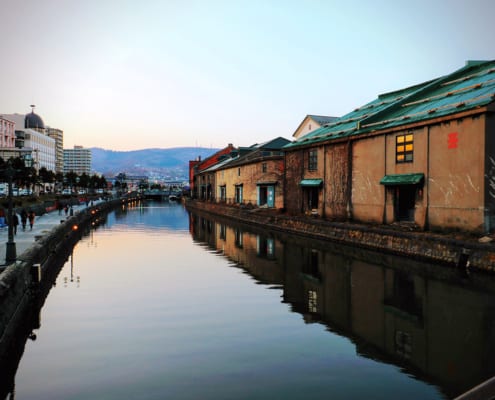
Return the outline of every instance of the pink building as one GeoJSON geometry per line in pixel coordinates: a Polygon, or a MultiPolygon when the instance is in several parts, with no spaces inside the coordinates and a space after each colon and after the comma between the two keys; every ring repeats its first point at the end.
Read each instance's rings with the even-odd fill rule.
{"type": "Polygon", "coordinates": [[[0,115],[0,149],[9,149],[15,147],[15,138],[16,140],[15,131],[15,123],[7,119],[0,115]]]}

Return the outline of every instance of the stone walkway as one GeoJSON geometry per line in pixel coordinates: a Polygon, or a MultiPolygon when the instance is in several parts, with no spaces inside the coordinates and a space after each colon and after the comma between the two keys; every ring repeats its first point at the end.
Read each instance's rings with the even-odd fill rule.
{"type": "MultiPolygon", "coordinates": [[[[25,230],[22,229],[22,225],[20,224],[17,229],[17,233],[14,237],[14,241],[16,245],[16,251],[18,257],[20,255],[33,244],[37,237],[41,236],[50,231],[53,227],[70,218],[70,211],[66,216],[63,210],[60,215],[58,210],[55,210],[36,217],[33,225],[33,229],[31,230],[28,222],[25,230]]],[[[8,240],[8,226],[0,228],[0,265],[5,265],[6,247],[8,240]]],[[[86,204],[82,203],[78,205],[73,206],[73,215],[75,215],[82,210],[86,208],[86,204]]],[[[100,201],[94,201],[93,205],[96,204],[100,201]]],[[[20,222],[20,215],[18,215],[19,219],[20,222]]]]}

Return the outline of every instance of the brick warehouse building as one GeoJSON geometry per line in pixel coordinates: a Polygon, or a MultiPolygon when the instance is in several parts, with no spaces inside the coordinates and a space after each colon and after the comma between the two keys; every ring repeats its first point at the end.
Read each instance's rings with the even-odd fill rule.
{"type": "Polygon", "coordinates": [[[281,137],[278,137],[267,142],[254,145],[240,152],[238,157],[233,158],[212,168],[216,174],[215,180],[217,187],[216,201],[225,203],[248,204],[255,206],[264,206],[270,208],[283,208],[284,155],[281,149],[291,141],[281,137]]]}
{"type": "Polygon", "coordinates": [[[468,61],[464,67],[445,76],[397,91],[380,95],[377,99],[303,136],[284,147],[286,168],[284,198],[285,209],[289,214],[312,213],[328,219],[349,220],[371,223],[388,224],[396,222],[413,224],[423,229],[444,229],[477,232],[494,232],[495,225],[495,61],[468,61]]]}

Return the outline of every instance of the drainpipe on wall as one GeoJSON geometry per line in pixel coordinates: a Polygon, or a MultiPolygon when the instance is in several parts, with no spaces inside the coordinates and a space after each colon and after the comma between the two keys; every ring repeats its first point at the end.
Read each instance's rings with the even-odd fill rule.
{"type": "MultiPolygon", "coordinates": [[[[386,185],[383,185],[384,195],[384,204],[383,211],[382,224],[386,225],[387,217],[387,189],[386,185]]],[[[384,137],[384,177],[387,173],[387,134],[385,134],[384,137]]]]}
{"type": "MultiPolygon", "coordinates": [[[[306,161],[305,157],[306,153],[306,149],[305,148],[299,151],[301,151],[302,164],[300,170],[300,180],[304,179],[305,170],[306,166],[306,161]]],[[[299,195],[300,193],[299,200],[300,214],[303,214],[305,210],[304,211],[305,205],[305,201],[304,197],[305,193],[304,189],[300,186],[299,187],[299,195]]]]}
{"type": "Polygon", "coordinates": [[[348,220],[352,220],[353,216],[352,207],[352,202],[351,198],[352,194],[352,146],[351,141],[349,138],[347,143],[348,147],[348,151],[347,170],[347,195],[346,193],[347,201],[347,218],[348,220]]]}
{"type": "Polygon", "coordinates": [[[323,144],[324,158],[324,166],[323,185],[323,192],[322,211],[322,218],[325,218],[326,214],[325,209],[326,211],[326,188],[329,183],[328,184],[326,177],[327,175],[326,170],[327,172],[326,155],[327,146],[323,144]]]}
{"type": "Polygon", "coordinates": [[[427,129],[427,150],[426,148],[427,153],[426,164],[427,162],[426,169],[426,178],[424,183],[425,187],[424,187],[423,192],[423,194],[426,189],[426,200],[425,215],[425,219],[424,230],[429,230],[429,206],[430,200],[429,202],[430,197],[429,188],[430,165],[430,127],[428,124],[427,129]]]}

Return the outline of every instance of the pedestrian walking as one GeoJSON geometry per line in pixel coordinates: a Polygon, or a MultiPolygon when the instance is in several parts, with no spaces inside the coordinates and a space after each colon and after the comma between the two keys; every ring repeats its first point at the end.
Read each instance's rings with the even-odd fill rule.
{"type": "Polygon", "coordinates": [[[65,214],[67,216],[69,208],[67,204],[66,204],[64,208],[65,214]]]}
{"type": "Polygon", "coordinates": [[[19,219],[16,213],[14,212],[12,216],[12,219],[11,224],[13,228],[13,232],[15,236],[17,232],[17,227],[19,224],[19,219]]]}
{"type": "Polygon", "coordinates": [[[34,223],[35,218],[35,214],[34,211],[31,210],[28,216],[29,220],[30,228],[30,230],[32,230],[34,223]]]}
{"type": "Polygon", "coordinates": [[[21,222],[23,231],[25,231],[27,221],[28,217],[28,214],[26,210],[24,208],[21,212],[21,222]]]}
{"type": "Polygon", "coordinates": [[[60,216],[63,209],[63,205],[60,201],[58,204],[58,208],[59,214],[60,216]]]}

